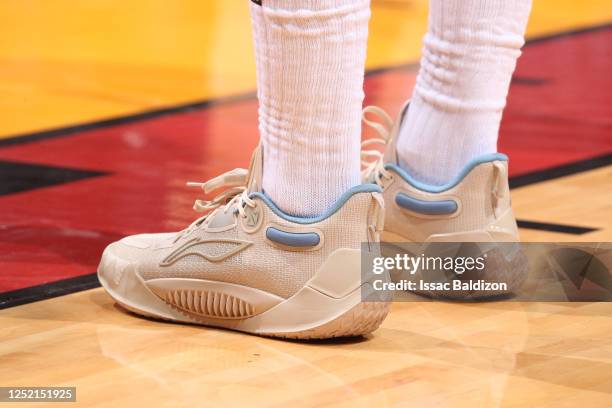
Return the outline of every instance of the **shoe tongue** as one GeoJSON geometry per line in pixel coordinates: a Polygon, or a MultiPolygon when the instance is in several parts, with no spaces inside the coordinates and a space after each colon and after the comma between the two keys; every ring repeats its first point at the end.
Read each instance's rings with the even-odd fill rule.
{"type": "Polygon", "coordinates": [[[260,142],[257,146],[252,154],[249,169],[247,185],[247,190],[249,193],[256,192],[261,192],[261,186],[263,162],[263,150],[260,142]]]}
{"type": "Polygon", "coordinates": [[[398,162],[396,144],[397,137],[397,133],[394,128],[394,134],[393,132],[390,139],[387,143],[387,146],[384,153],[383,160],[384,163],[390,163],[397,164],[398,162]]]}
{"type": "Polygon", "coordinates": [[[410,101],[407,101],[402,108],[399,113],[394,123],[394,125],[391,131],[389,140],[384,155],[384,163],[391,163],[396,164],[398,163],[397,152],[396,146],[400,128],[402,123],[406,118],[407,112],[409,107],[410,101]]]}

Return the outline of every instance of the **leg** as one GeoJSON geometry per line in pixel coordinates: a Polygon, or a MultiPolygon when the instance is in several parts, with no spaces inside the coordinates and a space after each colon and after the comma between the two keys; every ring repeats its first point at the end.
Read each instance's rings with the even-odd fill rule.
{"type": "Polygon", "coordinates": [[[400,165],[421,181],[436,184],[443,184],[449,181],[472,159],[483,154],[496,152],[498,131],[511,77],[524,40],[524,33],[531,6],[531,0],[506,1],[502,0],[485,1],[479,0],[430,0],[429,31],[425,37],[421,67],[406,120],[402,124],[397,145],[400,165]]]}
{"type": "Polygon", "coordinates": [[[369,0],[264,0],[262,5],[251,3],[255,34],[262,143],[255,149],[249,170],[235,169],[204,183],[190,183],[208,192],[225,189],[212,200],[197,200],[194,209],[205,214],[181,232],[130,236],[108,246],[103,254],[98,271],[100,281],[109,294],[124,307],[139,314],[175,321],[222,327],[262,335],[293,338],[323,338],[360,335],[373,332],[389,312],[386,299],[376,302],[362,300],[378,300],[370,282],[364,282],[361,271],[361,242],[377,242],[382,225],[383,210],[379,187],[370,183],[348,188],[359,183],[359,129],[369,0]],[[325,212],[329,204],[341,197],[333,212],[325,212]],[[317,217],[295,216],[322,214],[317,217]]]}
{"type": "MultiPolygon", "coordinates": [[[[425,42],[419,75],[411,104],[403,109],[397,122],[391,129],[386,129],[392,121],[378,109],[368,109],[369,114],[377,113],[383,117],[383,123],[375,125],[387,146],[384,156],[369,166],[364,173],[364,178],[381,185],[386,205],[383,242],[485,242],[487,262],[482,269],[468,273],[457,272],[453,279],[471,283],[480,281],[506,283],[499,291],[478,290],[427,290],[420,293],[454,299],[483,298],[516,292],[527,276],[528,264],[522,251],[494,243],[519,241],[518,230],[511,206],[508,179],[508,161],[505,155],[496,153],[497,134],[509,84],[521,46],[530,6],[530,0],[505,1],[501,0],[431,0],[430,27],[425,42]]],[[[451,278],[445,273],[440,274],[428,272],[421,276],[429,280],[442,282],[451,278]]]]}
{"type": "Polygon", "coordinates": [[[261,6],[251,1],[251,9],[257,68],[260,131],[263,148],[263,190],[283,210],[291,214],[311,216],[321,214],[347,189],[360,183],[359,172],[360,116],[363,98],[363,79],[369,14],[369,0],[264,0],[261,6]]]}

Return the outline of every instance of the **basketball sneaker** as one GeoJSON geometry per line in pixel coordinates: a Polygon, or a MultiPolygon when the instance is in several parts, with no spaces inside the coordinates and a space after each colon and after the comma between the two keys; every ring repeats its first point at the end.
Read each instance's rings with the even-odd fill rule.
{"type": "Polygon", "coordinates": [[[361,278],[361,244],[378,242],[384,216],[380,186],[365,184],[351,188],[324,214],[318,217],[304,218],[285,214],[261,190],[262,152],[259,146],[253,155],[249,170],[236,169],[204,183],[190,183],[201,188],[207,193],[223,187],[227,189],[210,201],[197,200],[193,209],[207,213],[181,232],[129,236],[108,246],[104,251],[98,270],[99,280],[113,299],[128,310],[145,316],[173,321],[226,328],[260,335],[301,339],[364,335],[373,331],[381,324],[388,311],[388,302],[364,302],[362,297],[371,287],[371,283],[361,278]]]}
{"type": "MultiPolygon", "coordinates": [[[[508,178],[508,157],[499,153],[489,154],[475,158],[462,169],[453,180],[444,185],[430,185],[419,181],[398,165],[396,145],[401,123],[409,107],[407,102],[396,121],[380,108],[372,106],[366,107],[363,112],[363,121],[378,133],[378,137],[366,140],[362,145],[362,181],[375,183],[382,188],[385,205],[385,215],[384,230],[381,235],[381,241],[389,243],[430,243],[435,242],[462,243],[466,242],[481,243],[518,242],[519,238],[516,221],[511,206],[508,178]],[[377,144],[381,149],[364,149],[377,144]]],[[[460,278],[466,280],[502,281],[507,283],[507,290],[487,292],[475,291],[466,292],[454,291],[444,293],[442,297],[487,297],[513,292],[520,286],[526,277],[527,269],[526,259],[521,251],[515,251],[517,246],[500,245],[487,253],[489,267],[476,274],[462,274],[460,278]],[[512,256],[508,257],[508,248],[512,248],[512,256]]]]}

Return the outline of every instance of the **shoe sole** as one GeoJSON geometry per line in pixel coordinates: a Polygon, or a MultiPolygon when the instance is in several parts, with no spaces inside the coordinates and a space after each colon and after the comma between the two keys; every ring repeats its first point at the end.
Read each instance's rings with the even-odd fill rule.
{"type": "Polygon", "coordinates": [[[389,310],[389,303],[384,301],[362,302],[363,293],[370,294],[373,290],[370,282],[362,283],[359,250],[339,249],[332,253],[314,277],[301,289],[287,300],[264,291],[236,284],[205,280],[169,278],[145,281],[136,271],[134,265],[116,256],[111,245],[104,252],[98,271],[99,280],[104,288],[116,302],[126,309],[140,315],[167,321],[225,328],[264,336],[294,339],[319,339],[365,335],[377,329],[385,318],[389,310]]]}

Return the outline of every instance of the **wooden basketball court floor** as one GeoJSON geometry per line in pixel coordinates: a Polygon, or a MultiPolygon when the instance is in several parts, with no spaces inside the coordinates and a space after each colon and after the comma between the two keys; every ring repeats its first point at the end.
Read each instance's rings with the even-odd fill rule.
{"type": "MultiPolygon", "coordinates": [[[[542,303],[496,302],[472,304],[443,302],[396,303],[382,327],[368,338],[304,343],[274,340],[215,329],[153,322],[124,312],[99,288],[93,273],[104,245],[127,234],[181,229],[195,217],[190,208],[195,194],[183,187],[185,180],[205,180],[225,170],[245,165],[257,140],[254,61],[246,1],[86,1],[55,0],[32,2],[1,2],[0,16],[0,202],[0,386],[77,386],[77,405],[90,406],[468,406],[612,406],[612,306],[607,303],[542,303]]],[[[611,241],[612,229],[612,1],[535,0],[526,45],[514,78],[501,131],[500,151],[510,153],[513,202],[525,241],[611,241]]],[[[395,113],[414,82],[422,35],[426,27],[426,1],[373,1],[366,79],[366,104],[377,104],[395,113]]]]}

